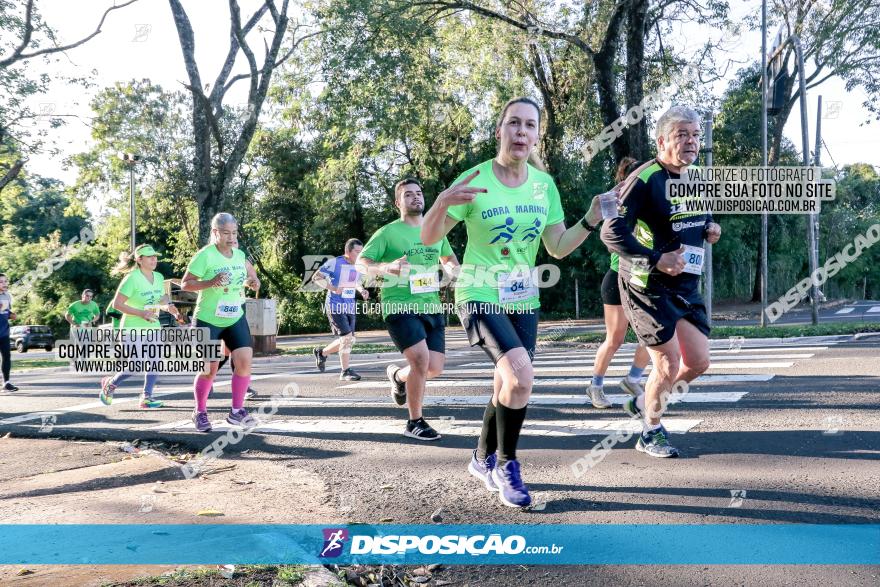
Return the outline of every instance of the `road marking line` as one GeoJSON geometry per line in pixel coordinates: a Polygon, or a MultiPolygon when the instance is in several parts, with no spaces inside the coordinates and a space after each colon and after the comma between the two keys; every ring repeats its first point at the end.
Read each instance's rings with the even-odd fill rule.
{"type": "Polygon", "coordinates": [[[835,312],[836,315],[847,314],[852,313],[855,309],[855,307],[848,307],[842,309],[835,312]]]}
{"type": "MultiPolygon", "coordinates": [[[[346,398],[334,397],[299,397],[284,399],[283,404],[292,407],[390,407],[397,406],[388,398],[371,397],[367,398],[355,397],[346,398]]],[[[464,395],[460,396],[424,396],[423,406],[447,406],[458,407],[485,406],[490,399],[491,395],[464,395]]],[[[529,405],[558,406],[591,406],[586,394],[566,395],[534,394],[529,398],[529,405]]],[[[738,401],[749,392],[743,391],[734,392],[690,392],[682,397],[683,403],[733,403],[738,401]]],[[[609,394],[605,396],[614,404],[621,405],[632,397],[627,394],[609,394]]]]}
{"type": "Polygon", "coordinates": [[[866,313],[876,313],[880,312],[880,306],[872,306],[872,307],[868,309],[866,313]]]}
{"type": "MultiPolygon", "coordinates": [[[[252,430],[263,433],[289,433],[336,434],[348,436],[359,434],[380,434],[401,435],[406,422],[402,419],[334,419],[269,421],[252,430]]],[[[521,434],[528,436],[541,436],[562,437],[596,435],[606,435],[612,432],[640,432],[642,428],[640,422],[628,418],[609,420],[572,420],[528,421],[524,423],[521,434]]],[[[441,435],[478,437],[482,427],[482,420],[446,420],[438,419],[431,422],[441,435]]],[[[664,420],[664,426],[669,432],[683,434],[702,423],[700,419],[687,419],[669,418],[664,420]]],[[[194,426],[191,421],[182,420],[177,422],[148,428],[148,430],[194,431],[194,426]]],[[[212,422],[213,432],[224,432],[233,427],[223,420],[212,422]]]]}
{"type": "MultiPolygon", "coordinates": [[[[773,348],[744,347],[737,349],[710,349],[710,357],[714,357],[717,355],[734,355],[732,356],[760,353],[767,353],[767,358],[775,358],[781,353],[804,353],[809,352],[813,354],[817,351],[827,350],[828,346],[812,347],[788,347],[781,345],[773,348]]],[[[573,352],[561,353],[553,351],[549,352],[541,352],[540,347],[536,353],[536,357],[542,359],[569,359],[580,356],[587,357],[594,357],[598,349],[574,350],[573,352]]],[[[622,349],[613,355],[616,357],[632,357],[634,353],[633,349],[622,349]]]]}
{"type": "MultiPolygon", "coordinates": [[[[718,374],[714,375],[704,375],[692,382],[690,386],[711,385],[722,383],[760,383],[769,381],[774,378],[774,374],[718,374]]],[[[461,387],[492,387],[492,378],[481,378],[483,379],[433,380],[426,382],[427,387],[432,388],[461,387]]],[[[536,379],[533,386],[572,387],[584,387],[590,384],[591,378],[573,377],[544,379],[536,379]]],[[[389,385],[387,381],[366,381],[338,386],[337,389],[388,389],[389,385]]],[[[621,378],[605,378],[605,386],[617,385],[621,378]]]]}
{"type": "MultiPolygon", "coordinates": [[[[726,362],[722,364],[713,364],[709,365],[709,370],[718,369],[756,369],[789,368],[795,363],[790,362],[726,362]]],[[[540,374],[574,373],[591,372],[594,364],[584,364],[579,366],[563,367],[534,367],[532,372],[540,374]]],[[[447,376],[494,374],[494,368],[487,367],[485,368],[460,368],[446,369],[443,374],[447,376]]],[[[612,365],[608,367],[608,371],[629,371],[629,365],[612,365]]],[[[646,373],[652,371],[650,366],[646,369],[646,373]]]]}
{"type": "MultiPolygon", "coordinates": [[[[17,424],[34,420],[42,420],[43,416],[54,415],[61,415],[66,413],[88,411],[96,408],[109,407],[98,401],[94,401],[72,406],[33,412],[0,420],[0,425],[6,425],[17,424]]],[[[251,382],[271,378],[302,375],[314,375],[318,372],[313,368],[307,371],[284,372],[256,375],[251,375],[251,382]]],[[[177,387],[163,390],[157,390],[153,397],[157,397],[192,392],[192,387],[177,387]]],[[[403,358],[381,360],[353,363],[350,366],[367,366],[397,362],[403,358]]],[[[114,398],[113,405],[117,405],[139,401],[139,395],[128,397],[114,398]]],[[[232,380],[214,381],[214,388],[230,385],[232,380]]],[[[459,356],[459,353],[450,353],[446,356],[459,356]]],[[[50,383],[55,381],[49,380],[50,383]]]]}
{"type": "MultiPolygon", "coordinates": [[[[718,357],[711,357],[711,361],[727,362],[725,361],[744,360],[777,359],[808,359],[815,355],[803,353],[804,354],[762,355],[734,355],[718,357]]],[[[581,359],[588,361],[594,360],[595,356],[570,356],[567,361],[555,360],[544,360],[540,354],[533,363],[535,366],[562,366],[569,365],[581,359]]],[[[611,363],[623,363],[628,364],[632,362],[632,357],[622,356],[618,354],[611,361],[611,363]]],[[[475,367],[484,366],[489,362],[488,361],[468,363],[459,366],[463,367],[475,367]]]]}

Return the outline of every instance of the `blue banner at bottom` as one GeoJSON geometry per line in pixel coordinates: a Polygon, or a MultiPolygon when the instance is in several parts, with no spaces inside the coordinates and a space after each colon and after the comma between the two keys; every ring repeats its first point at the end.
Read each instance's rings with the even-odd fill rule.
{"type": "Polygon", "coordinates": [[[674,564],[787,564],[880,565],[880,524],[838,525],[383,525],[324,526],[320,525],[197,525],[0,525],[0,564],[421,564],[425,563],[558,565],[629,564],[669,565],[674,564]]]}

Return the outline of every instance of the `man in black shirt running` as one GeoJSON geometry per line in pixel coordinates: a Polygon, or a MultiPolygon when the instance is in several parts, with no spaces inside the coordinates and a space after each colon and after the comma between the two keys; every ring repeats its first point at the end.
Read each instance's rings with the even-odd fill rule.
{"type": "Polygon", "coordinates": [[[630,415],[643,419],[643,432],[636,445],[637,449],[655,457],[678,457],[678,450],[669,445],[667,432],[659,420],[666,402],[662,399],[678,381],[690,382],[707,370],[710,362],[708,336],[710,329],[699,286],[704,256],[704,240],[713,244],[720,239],[721,229],[708,214],[685,212],[683,200],[666,198],[666,181],[676,178],[698,158],[701,120],[696,112],[687,107],[673,106],[657,122],[657,157],[636,169],[627,180],[621,192],[620,217],[605,222],[600,236],[609,250],[620,255],[619,284],[624,310],[640,341],[648,347],[654,367],[645,387],[645,394],[629,400],[623,407],[630,415]],[[653,235],[653,248],[641,244],[633,234],[638,220],[647,225],[653,235]]]}

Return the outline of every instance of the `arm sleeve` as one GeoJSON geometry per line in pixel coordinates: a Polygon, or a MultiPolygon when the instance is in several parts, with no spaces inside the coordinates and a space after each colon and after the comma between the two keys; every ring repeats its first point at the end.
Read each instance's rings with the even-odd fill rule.
{"type": "Polygon", "coordinates": [[[384,230],[381,229],[373,234],[361,251],[361,255],[375,262],[380,262],[384,261],[384,257],[387,249],[387,240],[384,236],[384,230]]]}
{"type": "Polygon", "coordinates": [[[187,267],[186,271],[195,276],[200,280],[204,280],[206,268],[205,256],[200,251],[192,259],[187,267]]]}
{"type": "Polygon", "coordinates": [[[707,213],[702,234],[703,239],[705,240],[707,236],[707,232],[708,226],[710,223],[714,223],[714,219],[711,213],[707,213]]]}
{"type": "Polygon", "coordinates": [[[621,207],[624,211],[623,215],[610,220],[606,220],[601,230],[601,239],[609,251],[624,257],[643,256],[648,258],[651,265],[656,265],[662,254],[643,245],[637,240],[633,233],[638,219],[646,202],[649,192],[647,185],[641,180],[636,180],[622,196],[621,207]]]}
{"type": "Polygon", "coordinates": [[[447,210],[447,216],[451,217],[457,221],[462,221],[470,215],[471,209],[471,204],[460,204],[462,205],[450,206],[447,210]]]}
{"type": "Polygon", "coordinates": [[[446,237],[444,237],[440,247],[440,257],[447,257],[452,255],[453,251],[446,237]]]}
{"type": "Polygon", "coordinates": [[[134,292],[132,290],[134,289],[133,284],[133,279],[131,279],[133,273],[129,273],[123,280],[120,285],[117,292],[124,295],[128,298],[130,298],[134,292]]]}
{"type": "Polygon", "coordinates": [[[334,257],[327,260],[317,271],[317,272],[322,274],[329,281],[330,285],[334,285],[334,279],[337,262],[337,259],[334,257]]]}
{"type": "Polygon", "coordinates": [[[548,193],[549,206],[547,218],[547,226],[558,224],[564,222],[564,213],[562,208],[560,195],[557,187],[551,179],[549,182],[548,193]]]}

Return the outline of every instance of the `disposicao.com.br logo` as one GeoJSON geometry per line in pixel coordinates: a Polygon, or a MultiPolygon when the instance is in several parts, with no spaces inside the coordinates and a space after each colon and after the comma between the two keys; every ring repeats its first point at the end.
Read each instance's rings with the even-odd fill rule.
{"type": "Polygon", "coordinates": [[[322,549],[318,556],[325,558],[337,558],[343,551],[345,542],[348,538],[348,530],[337,528],[326,528],[322,530],[324,537],[322,549]]]}
{"type": "Polygon", "coordinates": [[[403,555],[408,554],[441,555],[470,555],[474,556],[487,555],[552,554],[560,554],[564,547],[555,545],[528,546],[525,538],[520,535],[511,535],[504,537],[500,534],[486,534],[471,535],[427,535],[423,536],[413,535],[388,535],[380,536],[352,535],[350,554],[355,555],[403,555]]]}

